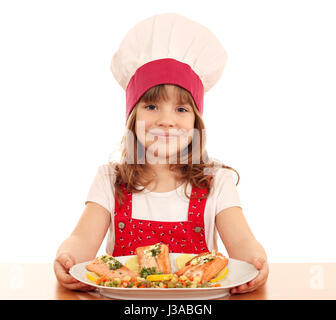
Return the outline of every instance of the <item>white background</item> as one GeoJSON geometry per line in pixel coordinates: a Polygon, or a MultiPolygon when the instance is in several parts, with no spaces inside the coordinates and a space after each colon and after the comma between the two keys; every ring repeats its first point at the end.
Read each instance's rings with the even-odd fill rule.
{"type": "Polygon", "coordinates": [[[156,1],[68,1],[2,1],[0,5],[0,106],[1,153],[0,180],[1,209],[0,232],[0,262],[52,262],[59,244],[71,233],[84,209],[85,198],[99,165],[107,162],[111,153],[122,137],[125,119],[125,94],[110,72],[110,61],[127,31],[136,23],[154,14],[168,12],[179,13],[207,26],[219,39],[228,53],[229,58],[221,79],[206,95],[204,120],[207,129],[209,155],[238,170],[241,176],[238,188],[245,215],[254,234],[265,248],[270,262],[336,262],[335,235],[336,214],[335,193],[336,168],[335,145],[336,69],[335,20],[336,6],[334,1],[156,1]]]}

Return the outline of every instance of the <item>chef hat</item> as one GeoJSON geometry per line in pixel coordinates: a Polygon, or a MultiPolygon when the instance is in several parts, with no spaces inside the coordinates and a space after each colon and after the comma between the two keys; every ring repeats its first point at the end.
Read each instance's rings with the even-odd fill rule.
{"type": "Polygon", "coordinates": [[[128,31],[121,43],[119,48],[112,58],[111,69],[113,75],[117,81],[126,92],[126,120],[135,105],[147,90],[159,84],[174,84],[182,87],[190,92],[200,113],[203,114],[203,103],[204,93],[210,90],[220,78],[227,60],[227,53],[213,33],[206,27],[179,14],[173,13],[165,13],[152,16],[138,23],[128,31]]]}

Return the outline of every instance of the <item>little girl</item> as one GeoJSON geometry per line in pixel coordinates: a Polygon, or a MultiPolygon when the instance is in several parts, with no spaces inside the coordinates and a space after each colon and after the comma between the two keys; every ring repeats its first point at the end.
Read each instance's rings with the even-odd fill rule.
{"type": "Polygon", "coordinates": [[[108,231],[106,253],[115,256],[134,255],[136,248],[161,242],[169,246],[170,252],[199,254],[217,248],[217,230],[230,258],[251,262],[259,271],[258,276],[248,283],[232,289],[230,293],[242,293],[252,291],[264,284],[268,276],[268,265],[265,251],[252,233],[244,217],[232,172],[236,173],[239,181],[239,175],[236,170],[217,161],[209,159],[205,147],[205,127],[202,119],[204,94],[219,80],[227,59],[226,52],[213,34],[205,27],[178,14],[169,13],[156,15],[139,23],[128,32],[114,56],[111,67],[113,75],[126,92],[126,128],[122,143],[122,155],[120,161],[111,162],[100,166],[87,196],[85,209],[74,231],[59,247],[54,264],[54,268],[57,279],[64,287],[74,290],[88,290],[93,289],[71,277],[68,272],[72,265],[94,259],[108,231]]]}

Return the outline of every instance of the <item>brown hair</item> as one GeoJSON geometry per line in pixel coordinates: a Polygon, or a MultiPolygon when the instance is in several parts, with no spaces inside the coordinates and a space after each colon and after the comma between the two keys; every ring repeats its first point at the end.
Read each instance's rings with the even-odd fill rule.
{"type": "MultiPolygon", "coordinates": [[[[201,149],[192,150],[192,143],[189,143],[186,156],[188,160],[186,164],[178,160],[176,164],[169,164],[169,170],[175,172],[179,181],[188,183],[199,188],[208,188],[208,193],[201,198],[208,197],[211,191],[214,174],[213,169],[217,167],[230,169],[236,173],[238,178],[236,185],[238,185],[240,178],[239,173],[234,169],[221,163],[216,163],[210,160],[205,148],[205,139],[204,134],[199,134],[200,141],[199,145],[201,149]],[[194,164],[195,151],[198,155],[199,163],[194,164]],[[207,174],[204,173],[207,168],[207,174]]],[[[122,147],[121,162],[110,161],[109,166],[114,166],[115,181],[114,186],[118,200],[122,203],[125,199],[120,184],[124,183],[128,192],[138,193],[148,186],[153,181],[148,176],[146,169],[146,165],[140,161],[138,163],[138,143],[129,143],[130,136],[125,133],[122,138],[121,145],[122,147]],[[133,162],[128,164],[126,160],[130,150],[134,156],[133,162]],[[133,150],[128,149],[133,147],[133,150]],[[144,188],[138,189],[143,186],[144,188]]],[[[140,102],[156,102],[168,99],[167,93],[165,89],[165,84],[161,84],[147,90],[132,110],[127,121],[125,130],[129,132],[133,133],[133,137],[136,137],[135,127],[136,123],[136,113],[137,107],[140,102]]],[[[190,93],[186,90],[178,85],[174,85],[179,103],[184,104],[188,104],[192,107],[195,114],[195,119],[194,128],[201,132],[205,133],[205,126],[201,116],[190,93]]],[[[187,194],[187,183],[184,190],[186,197],[190,199],[187,194]]]]}

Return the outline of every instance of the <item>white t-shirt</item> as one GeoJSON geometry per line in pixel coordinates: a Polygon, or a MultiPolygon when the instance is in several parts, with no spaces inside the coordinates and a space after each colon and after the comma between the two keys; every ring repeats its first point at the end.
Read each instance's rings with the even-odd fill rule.
{"type": "MultiPolygon", "coordinates": [[[[139,219],[157,221],[188,221],[188,214],[189,200],[184,194],[185,183],[173,191],[161,193],[155,192],[151,192],[146,189],[139,193],[133,193],[132,198],[132,218],[139,219]]],[[[204,214],[205,239],[209,250],[217,249],[217,231],[215,227],[215,216],[223,210],[230,207],[237,206],[241,207],[240,198],[233,177],[233,171],[225,168],[215,168],[215,174],[213,188],[206,202],[204,214]]],[[[89,201],[97,203],[105,208],[111,214],[111,222],[106,247],[107,253],[112,254],[114,247],[114,209],[115,205],[114,190],[114,184],[115,178],[113,165],[104,164],[99,167],[96,175],[90,188],[86,199],[85,204],[89,201]]],[[[188,183],[187,192],[189,197],[192,187],[188,183]]]]}

